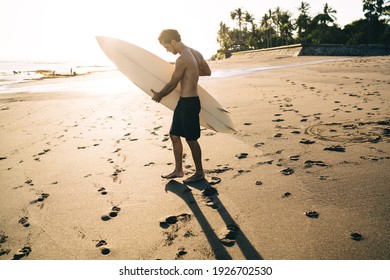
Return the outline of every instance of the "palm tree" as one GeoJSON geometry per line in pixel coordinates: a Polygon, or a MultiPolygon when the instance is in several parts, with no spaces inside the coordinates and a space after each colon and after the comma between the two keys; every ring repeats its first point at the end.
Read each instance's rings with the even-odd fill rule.
{"type": "Polygon", "coordinates": [[[217,34],[217,41],[220,45],[221,49],[225,52],[228,51],[232,44],[233,43],[230,35],[230,31],[228,26],[225,23],[221,22],[220,23],[220,28],[217,34]]]}
{"type": "Polygon", "coordinates": [[[309,8],[310,10],[310,5],[306,2],[301,2],[301,6],[297,9],[300,11],[300,15],[298,17],[296,21],[296,23],[298,30],[298,39],[303,40],[306,44],[307,42],[307,33],[309,29],[311,20],[310,16],[308,14],[309,8]]]}
{"type": "Polygon", "coordinates": [[[390,1],[388,0],[363,0],[363,11],[365,12],[365,16],[368,20],[369,19],[379,20],[381,16],[389,17],[390,13],[390,1]]]}
{"type": "Polygon", "coordinates": [[[289,41],[291,41],[293,33],[294,28],[291,17],[292,15],[291,13],[287,11],[283,11],[280,16],[280,35],[283,42],[283,38],[285,41],[285,45],[288,45],[289,41]]]}
{"type": "Polygon", "coordinates": [[[244,33],[248,34],[245,39],[247,47],[250,48],[254,48],[258,47],[258,38],[256,30],[255,17],[254,19],[253,15],[248,12],[245,12],[245,25],[250,24],[251,26],[249,33],[247,29],[245,26],[246,32],[244,33]]]}
{"type": "Polygon", "coordinates": [[[237,9],[231,12],[231,18],[233,21],[237,19],[238,24],[239,28],[239,34],[238,32],[239,38],[239,43],[243,42],[242,41],[242,30],[243,16],[243,12],[241,8],[237,8],[237,9]]]}
{"type": "Polygon", "coordinates": [[[369,32],[368,33],[368,39],[370,43],[373,43],[379,36],[379,27],[381,24],[379,19],[383,16],[388,17],[389,15],[390,5],[389,1],[379,0],[363,0],[363,8],[364,14],[368,23],[369,32]]]}
{"type": "Polygon", "coordinates": [[[322,26],[327,25],[328,22],[334,23],[336,19],[335,14],[338,12],[332,8],[326,3],[324,6],[323,13],[318,14],[313,20],[313,21],[322,26]]]}
{"type": "Polygon", "coordinates": [[[273,31],[272,24],[271,19],[272,21],[272,12],[270,9],[269,12],[263,15],[261,22],[261,27],[264,31],[267,44],[268,49],[269,48],[272,47],[272,35],[273,31]]]}

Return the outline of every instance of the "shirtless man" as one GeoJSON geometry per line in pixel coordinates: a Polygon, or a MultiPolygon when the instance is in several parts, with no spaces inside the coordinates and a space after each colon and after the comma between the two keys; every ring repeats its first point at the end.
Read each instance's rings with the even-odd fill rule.
{"type": "Polygon", "coordinates": [[[180,99],[174,112],[172,124],[170,131],[170,137],[172,142],[175,161],[175,168],[173,172],[162,177],[167,179],[180,178],[184,176],[183,165],[182,167],[183,149],[181,137],[185,138],[190,148],[196,169],[195,174],[185,180],[184,183],[189,183],[201,180],[205,177],[202,165],[202,158],[200,145],[197,140],[200,136],[199,114],[201,109],[200,102],[197,90],[197,84],[200,76],[211,76],[211,71],[207,63],[199,52],[182,44],[180,34],[175,30],[168,29],[161,32],[158,39],[161,45],[165,47],[167,51],[175,54],[180,54],[175,63],[175,69],[169,82],[162,90],[158,92],[151,90],[154,94],[152,98],[155,102],[160,102],[162,98],[171,93],[177,86],[180,82],[181,88],[180,99]]]}

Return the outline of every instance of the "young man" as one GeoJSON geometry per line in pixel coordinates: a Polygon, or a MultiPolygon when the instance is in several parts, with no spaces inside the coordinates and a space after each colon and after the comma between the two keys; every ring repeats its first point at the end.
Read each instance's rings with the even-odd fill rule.
{"type": "Polygon", "coordinates": [[[185,138],[190,148],[196,169],[195,174],[185,180],[184,183],[190,183],[201,180],[205,177],[202,165],[201,149],[197,140],[200,136],[200,132],[199,115],[201,108],[200,102],[197,90],[197,84],[200,76],[211,76],[211,71],[207,63],[199,52],[186,46],[181,40],[180,34],[175,30],[170,29],[162,31],[158,39],[161,45],[165,47],[167,51],[175,54],[180,54],[175,63],[175,68],[170,81],[162,90],[158,92],[151,90],[154,94],[152,98],[155,102],[160,102],[162,98],[171,93],[177,86],[180,81],[181,90],[180,95],[180,99],[174,112],[172,124],[170,131],[170,137],[172,142],[175,161],[175,168],[173,172],[162,177],[167,179],[180,178],[184,176],[183,165],[182,167],[183,149],[181,137],[185,138]]]}

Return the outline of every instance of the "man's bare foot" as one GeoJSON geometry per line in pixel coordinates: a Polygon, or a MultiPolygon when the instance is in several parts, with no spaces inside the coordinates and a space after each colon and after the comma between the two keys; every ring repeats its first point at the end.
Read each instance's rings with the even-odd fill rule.
{"type": "Polygon", "coordinates": [[[182,171],[175,171],[167,175],[161,175],[162,178],[167,179],[182,178],[184,176],[184,172],[182,171]]]}
{"type": "Polygon", "coordinates": [[[195,173],[195,174],[188,178],[182,181],[186,184],[191,183],[192,183],[202,180],[206,177],[204,175],[202,172],[201,174],[195,173]]]}

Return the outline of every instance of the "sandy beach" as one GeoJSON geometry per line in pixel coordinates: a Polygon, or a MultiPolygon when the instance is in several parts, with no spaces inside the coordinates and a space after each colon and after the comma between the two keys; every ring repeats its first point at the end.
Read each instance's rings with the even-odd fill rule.
{"type": "MultiPolygon", "coordinates": [[[[128,90],[110,91],[111,85],[119,81],[129,83],[121,73],[114,71],[85,76],[34,81],[27,84],[39,90],[57,83],[91,83],[104,80],[107,86],[94,95],[94,89],[67,91],[58,90],[29,93],[21,85],[17,86],[14,94],[0,94],[0,260],[20,259],[27,260],[205,260],[223,259],[312,260],[388,260],[390,256],[390,174],[390,131],[389,95],[390,91],[390,57],[295,57],[278,52],[240,54],[225,60],[209,62],[214,73],[211,78],[202,78],[199,83],[219,100],[231,114],[237,134],[222,134],[203,129],[200,141],[208,180],[185,186],[182,180],[163,180],[160,175],[172,172],[174,160],[168,133],[173,113],[130,84],[128,90]],[[284,66],[271,69],[261,69],[267,66],[284,66]]],[[[195,171],[189,149],[184,145],[186,173],[190,175],[195,171]]]]}

